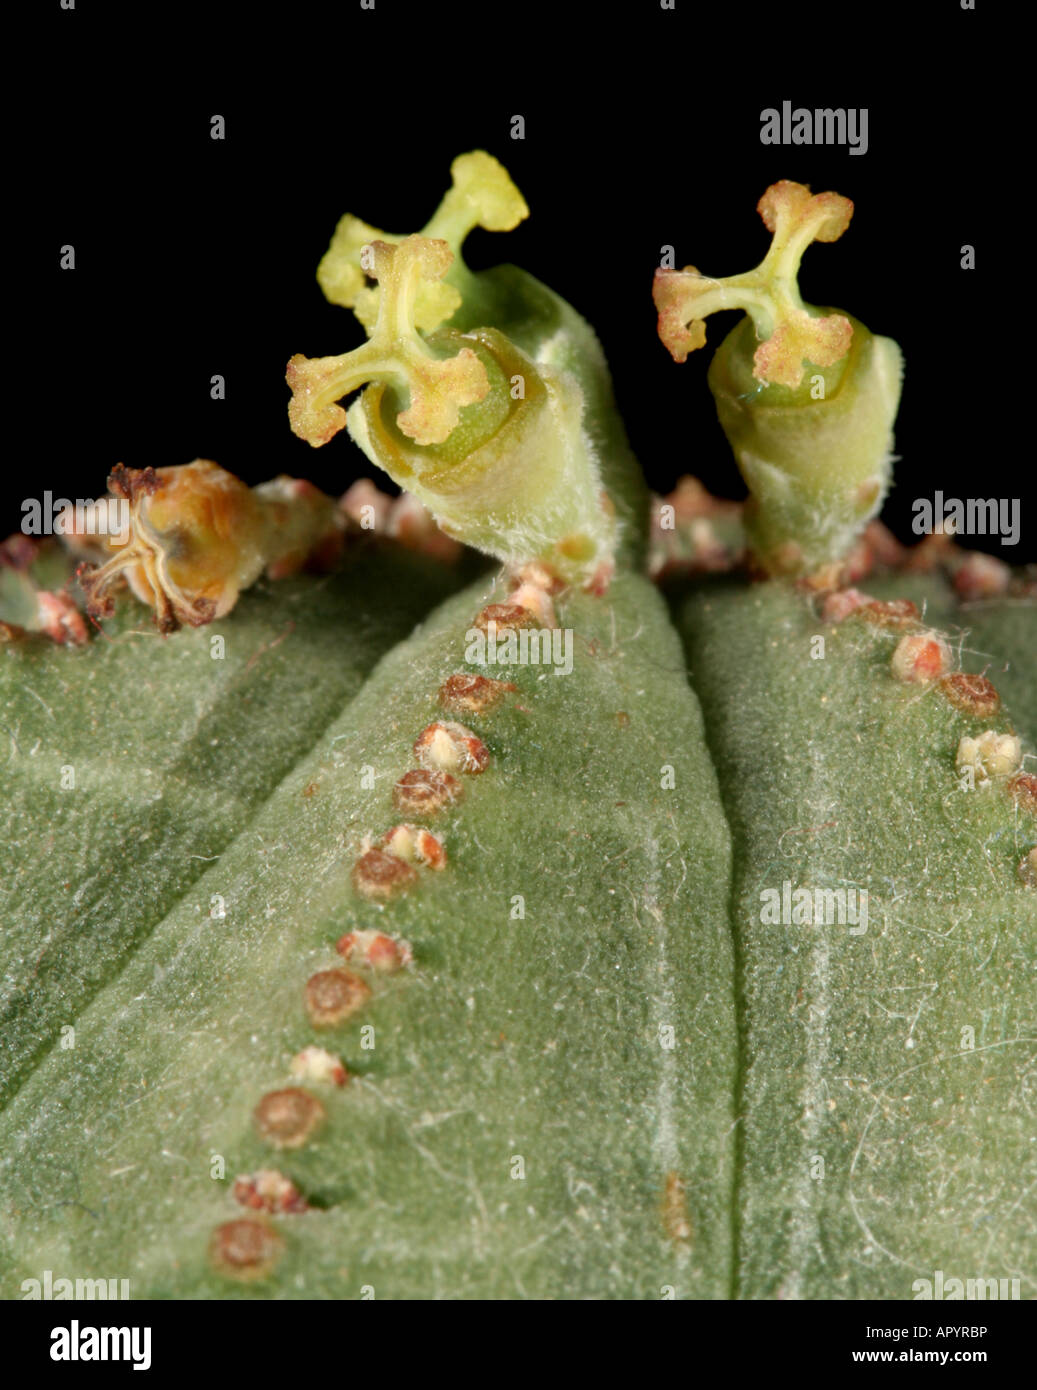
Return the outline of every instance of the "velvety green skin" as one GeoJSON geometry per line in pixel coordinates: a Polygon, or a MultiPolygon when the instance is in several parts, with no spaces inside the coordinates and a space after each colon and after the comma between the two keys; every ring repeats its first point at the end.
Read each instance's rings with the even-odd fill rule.
{"type": "Polygon", "coordinates": [[[639,568],[644,556],[648,524],[649,493],[616,409],[611,380],[601,345],[591,326],[575,309],[546,285],[520,268],[507,265],[478,273],[465,282],[465,302],[450,320],[450,327],[466,332],[490,323],[530,356],[536,358],[547,340],[556,340],[551,364],[573,372],[583,392],[585,408],[583,428],[595,446],[603,481],[622,527],[617,560],[639,568]]]}
{"type": "MultiPolygon", "coordinates": [[[[1029,1080],[1037,1047],[1033,970],[1037,896],[1017,878],[1016,865],[1037,839],[1037,824],[998,787],[962,792],[953,762],[960,737],[986,729],[1033,728],[1037,701],[1037,607],[1010,603],[1017,710],[982,721],[957,712],[937,689],[901,684],[890,675],[889,659],[899,634],[874,629],[859,619],[823,625],[802,596],[777,581],[747,589],[733,581],[698,591],[677,604],[693,685],[701,700],[735,847],[732,922],[738,956],[741,1033],[738,1296],[749,1298],[913,1298],[915,1279],[1020,1278],[1022,1298],[1034,1297],[1034,1150],[1029,1080]],[[867,930],[854,936],[847,925],[777,925],[761,922],[762,889],[780,889],[787,879],[793,887],[866,889],[870,895],[867,930]],[[812,638],[825,637],[825,657],[811,659],[812,638]]],[[[888,580],[889,596],[933,598],[937,580],[888,580]]],[[[965,641],[964,669],[982,670],[999,641],[990,623],[978,654],[965,641]]],[[[990,672],[997,685],[1010,649],[1000,649],[990,672]]],[[[969,627],[968,610],[959,610],[957,627],[969,627]]]]}
{"type": "MultiPolygon", "coordinates": [[[[380,1297],[728,1297],[732,1287],[733,1096],[736,1060],[732,949],[726,925],[730,848],[698,710],[664,606],[648,581],[623,571],[604,600],[575,593],[558,615],[577,634],[574,671],[502,668],[520,687],[519,706],[467,721],[486,737],[494,762],[444,820],[449,866],[385,909],[356,896],[349,875],[364,835],[391,827],[390,785],[413,761],[411,742],[437,711],[433,692],[464,664],[465,634],[482,605],[507,594],[484,583],[444,608],[385,661],[355,700],[344,690],[337,717],[296,741],[246,824],[209,805],[213,842],[201,878],[183,853],[157,861],[149,844],[116,847],[146,906],[108,965],[103,937],[70,932],[105,984],[92,1001],[58,971],[46,982],[48,1016],[76,1025],[75,1048],[54,1047],[25,1079],[0,1122],[4,1292],[44,1270],[120,1269],[137,1296],[358,1297],[367,1285],[380,1297]],[[247,1215],[229,1194],[235,1175],[275,1165],[295,1179],[316,1210],[278,1221],[288,1249],[269,1281],[243,1286],[212,1270],[205,1249],[217,1224],[247,1215]],[[376,984],[377,999],[339,1034],[316,1033],[303,1013],[302,988],[311,972],[335,964],[335,938],[362,925],[410,936],[417,962],[405,975],[376,984]],[[302,1152],[272,1153],[254,1136],[250,1114],[263,1092],[288,1083],[289,1058],[312,1041],[340,1052],[356,1079],[343,1092],[313,1084],[330,1112],[324,1133],[302,1152]],[[361,1047],[363,1025],[374,1025],[374,1049],[361,1047]],[[208,915],[217,894],[227,916],[208,915]]],[[[494,323],[530,355],[540,352],[578,376],[608,490],[623,526],[619,565],[642,560],[649,497],[613,406],[606,366],[594,333],[567,304],[523,272],[508,267],[479,276],[452,328],[494,323]]],[[[328,643],[384,623],[386,595],[415,582],[402,568],[370,596],[320,616],[328,643]]],[[[261,598],[272,632],[284,627],[280,585],[261,598]]],[[[154,757],[135,729],[123,741],[130,768],[154,757]]],[[[195,753],[198,779],[232,777],[217,757],[195,753]]],[[[263,727],[281,732],[293,715],[266,706],[263,727]]],[[[316,676],[311,661],[297,651],[294,668],[303,687],[316,676]]],[[[68,652],[44,655],[59,680],[68,652]]],[[[167,650],[199,636],[177,634],[167,650]]],[[[124,905],[104,898],[117,921],[124,905]]]]}
{"type": "MultiPolygon", "coordinates": [[[[1007,711],[1006,724],[1020,734],[1030,751],[1037,750],[1037,649],[1037,605],[1030,599],[1009,597],[961,603],[941,574],[912,576],[909,592],[924,613],[926,623],[945,631],[965,670],[984,672],[999,692],[1007,711]]],[[[864,581],[861,587],[880,600],[903,595],[904,579],[893,575],[864,581]]],[[[1032,757],[1026,765],[1028,771],[1037,771],[1032,757]]]]}
{"type": "MultiPolygon", "coordinates": [[[[217,857],[199,876],[177,855],[182,885],[136,934],[136,949],[86,1006],[76,982],[53,975],[47,984],[52,1015],[76,1024],[75,1048],[42,1057],[0,1119],[4,1296],[44,1270],[119,1274],[137,1297],[359,1297],[365,1285],[379,1297],[729,1297],[732,1287],[733,1106],[736,1060],[732,949],[727,924],[730,844],[697,704],[685,681],[682,652],[662,601],[647,580],[624,572],[603,600],[576,593],[558,616],[576,634],[572,674],[535,666],[497,669],[520,687],[514,700],[468,722],[487,742],[493,762],[440,822],[450,862],[384,908],[356,896],[349,876],[362,836],[392,826],[391,785],[413,762],[411,742],[440,711],[433,696],[444,678],[464,668],[465,634],[482,605],[505,595],[483,581],[449,601],[382,661],[357,697],[345,700],[244,825],[227,822],[217,857]],[[246,1214],[229,1193],[234,1176],[261,1166],[278,1166],[322,1209],[278,1219],[287,1250],[270,1281],[241,1286],[210,1270],[205,1247],[215,1225],[246,1214]],[[363,925],[399,933],[414,943],[414,968],[375,983],[375,1000],[339,1030],[315,1032],[304,1015],[301,990],[310,973],[339,961],[332,946],[341,932],[363,925]],[[263,1092],[288,1083],[288,1058],[313,1041],[337,1051],[356,1077],[344,1090],[310,1084],[328,1106],[328,1126],[305,1150],[276,1154],[252,1134],[250,1113],[263,1092]],[[661,1205],[667,1173],[685,1181],[689,1237],[661,1205]],[[225,898],[226,918],[208,918],[212,895],[225,898]],[[374,1025],[374,1049],[362,1047],[362,1025],[374,1025]],[[214,1153],[227,1161],[223,1178],[211,1176],[214,1153]]],[[[170,873],[144,844],[119,848],[147,898],[170,873]]],[[[276,631],[286,611],[278,586],[256,599],[276,631]]],[[[344,606],[328,635],[381,619],[344,606]]],[[[132,728],[124,740],[126,766],[140,767],[147,746],[132,728]]],[[[40,658],[51,672],[69,669],[67,652],[40,658]]],[[[152,653],[137,647],[142,673],[152,653]]]]}
{"type": "MultiPolygon", "coordinates": [[[[0,708],[8,739],[0,825],[5,851],[0,942],[0,1101],[8,1096],[28,1065],[115,975],[153,927],[246,825],[303,752],[310,749],[345,701],[355,695],[378,658],[409,632],[420,616],[470,575],[366,538],[355,538],[341,571],[324,580],[280,580],[268,598],[263,585],[244,594],[227,619],[162,640],[142,605],[127,600],[102,636],[80,649],[55,650],[48,638],[36,637],[0,649],[0,708]],[[62,769],[74,769],[75,789],[62,789],[62,769]],[[223,657],[213,659],[214,637],[223,638],[223,657]]],[[[50,583],[69,578],[68,554],[49,554],[50,583]]]]}
{"type": "Polygon", "coordinates": [[[854,329],[848,354],[828,369],[805,363],[803,380],[798,388],[762,383],[753,376],[753,356],[757,341],[752,321],[746,317],[725,337],[710,364],[708,378],[720,421],[751,493],[745,512],[748,540],[761,562],[772,573],[808,573],[843,557],[868,519],[878,514],[891,478],[892,431],[900,394],[903,363],[899,347],[890,339],[874,335],[857,319],[847,316],[854,329]],[[823,399],[813,399],[812,391],[823,380],[823,399]]]}

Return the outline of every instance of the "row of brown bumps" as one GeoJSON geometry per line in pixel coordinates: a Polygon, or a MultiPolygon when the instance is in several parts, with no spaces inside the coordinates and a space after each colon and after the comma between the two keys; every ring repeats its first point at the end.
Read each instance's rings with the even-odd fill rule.
{"type": "MultiPolygon", "coordinates": [[[[452,721],[437,721],[427,726],[414,742],[414,757],[419,766],[403,774],[393,786],[392,801],[397,812],[424,820],[461,801],[463,785],[454,774],[478,775],[488,767],[491,755],[483,742],[468,727],[452,721]]],[[[351,875],[356,892],[369,899],[385,900],[418,881],[415,862],[437,871],[447,864],[443,841],[424,828],[403,822],[360,853],[351,875]]],[[[285,1243],[279,1232],[265,1220],[252,1217],[223,1223],[212,1234],[209,1251],[214,1268],[237,1279],[259,1280],[270,1274],[285,1243]]],[[[266,1093],[252,1115],[258,1135],[277,1150],[301,1148],[324,1123],[327,1111],[320,1100],[302,1087],[289,1087],[266,1093]]],[[[337,967],[315,973],[307,982],[303,996],[310,1024],[319,1029],[340,1026],[367,1003],[372,993],[370,985],[356,973],[337,967]]],[[[293,1182],[278,1170],[263,1170],[237,1178],[233,1192],[238,1203],[266,1216],[307,1211],[308,1204],[293,1182]]],[[[470,714],[485,713],[516,685],[469,673],[456,673],[440,686],[437,699],[447,713],[470,714]]],[[[336,947],[347,961],[356,957],[379,973],[394,971],[411,962],[410,946],[383,933],[359,931],[343,935],[336,947]]],[[[511,603],[485,607],[475,622],[486,630],[491,621],[500,628],[526,626],[538,619],[523,605],[511,603]]],[[[308,1048],[295,1059],[302,1067],[342,1086],[349,1078],[342,1063],[321,1048],[308,1048]]]]}

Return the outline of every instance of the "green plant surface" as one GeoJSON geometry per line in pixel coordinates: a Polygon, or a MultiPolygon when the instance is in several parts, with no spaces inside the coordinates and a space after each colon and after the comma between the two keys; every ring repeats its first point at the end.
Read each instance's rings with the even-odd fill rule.
{"type": "MultiPolygon", "coordinates": [[[[911,576],[908,591],[924,614],[926,623],[946,631],[963,669],[985,673],[1000,693],[1017,732],[1025,738],[1031,751],[1037,749],[1037,677],[1035,673],[1035,648],[1037,644],[1037,606],[1031,598],[1007,596],[961,603],[941,574],[911,576]]],[[[898,598],[905,593],[904,579],[896,574],[863,581],[862,587],[879,599],[898,598]]]]}
{"type": "MultiPolygon", "coordinates": [[[[7,866],[0,892],[0,975],[2,979],[0,1099],[9,1095],[26,1068],[118,973],[152,928],[245,828],[282,779],[359,689],[379,657],[407,634],[422,615],[467,576],[385,544],[355,540],[344,568],[324,580],[286,580],[244,596],[232,617],[163,641],[138,603],[126,602],[101,636],[80,649],[55,649],[47,639],[32,637],[0,649],[2,721],[6,736],[2,821],[7,866]]],[[[52,555],[48,579],[59,577],[52,555]]]]}
{"type": "MultiPolygon", "coordinates": [[[[742,1066],[737,1200],[739,1296],[746,1298],[911,1298],[914,1279],[946,1275],[1021,1278],[1024,1298],[1033,1294],[1032,1068],[1037,1050],[1033,971],[1037,903],[1016,868],[1037,837],[1037,825],[1000,783],[964,790],[954,760],[960,737],[1032,723],[1037,682],[1037,610],[1031,605],[984,606],[985,623],[962,611],[966,669],[980,670],[996,647],[997,672],[1011,650],[1012,692],[1023,696],[1017,716],[1007,706],[986,721],[958,712],[938,689],[894,680],[889,658],[901,634],[851,617],[837,625],[821,621],[805,597],[778,581],[750,588],[728,580],[675,600],[694,687],[700,697],[735,848],[731,918],[738,958],[742,1066]],[[868,891],[867,927],[763,921],[765,891],[792,888],[868,891]],[[817,636],[826,638],[823,658],[810,655],[817,636]]],[[[929,602],[927,618],[952,611],[935,578],[889,580],[889,595],[929,602]]]]}
{"type": "MultiPolygon", "coordinates": [[[[465,633],[485,601],[505,596],[484,580],[450,600],[383,660],[355,699],[343,699],[310,751],[302,751],[199,877],[184,855],[164,866],[145,842],[119,847],[150,909],[117,973],[88,1001],[76,979],[53,972],[46,983],[50,1017],[75,1024],[75,1048],[52,1047],[25,1078],[0,1121],[5,1290],[45,1270],[120,1271],[136,1296],[358,1297],[366,1284],[380,1297],[592,1297],[729,1296],[732,1287],[731,1212],[735,1046],[728,833],[677,637],[651,584],[621,573],[604,599],[575,594],[560,604],[559,624],[575,632],[572,674],[529,665],[504,670],[520,689],[492,712],[469,719],[493,758],[442,822],[448,865],[384,907],[356,895],[349,878],[363,836],[392,826],[391,784],[412,763],[411,742],[440,711],[433,697],[442,680],[464,667],[465,633]],[[278,1219],[286,1250],[268,1281],[239,1286],[209,1268],[206,1246],[216,1225],[248,1214],[231,1199],[232,1179],[262,1166],[281,1168],[320,1209],[278,1219]],[[375,984],[375,997],[340,1030],[314,1032],[302,1008],[306,978],[336,962],[335,938],[356,926],[376,926],[411,939],[415,965],[375,984]],[[311,1042],[336,1051],[355,1077],[344,1089],[310,1086],[328,1108],[327,1126],[304,1150],[272,1154],[252,1132],[251,1113],[262,1093],[289,1084],[288,1059],[311,1042]],[[224,920],[208,916],[214,894],[227,904],[224,920]],[[211,1177],[212,1154],[226,1157],[225,1177],[211,1177]],[[374,1026],[374,1048],[362,1047],[364,1025],[374,1026]]],[[[151,756],[147,730],[127,729],[122,747],[128,768],[151,756]]],[[[352,615],[323,618],[328,641],[340,642],[352,615]]],[[[147,670],[155,643],[139,643],[126,659],[147,670]]],[[[56,650],[37,659],[53,673],[75,656],[56,650]]],[[[163,650],[187,649],[196,636],[177,633],[163,650]]],[[[259,611],[276,601],[264,593],[251,600],[259,611]]],[[[210,757],[208,776],[231,776],[210,757]]]]}
{"type": "Polygon", "coordinates": [[[602,348],[593,328],[571,305],[542,282],[516,266],[504,265],[480,273],[474,278],[486,289],[487,299],[476,304],[474,313],[465,304],[451,322],[464,331],[492,321],[521,349],[535,359],[573,373],[580,385],[584,403],[582,427],[592,441],[599,461],[602,479],[622,526],[616,557],[636,567],[643,562],[647,535],[649,496],[642,472],[630,448],[622,421],[617,411],[611,379],[602,348]],[[488,320],[484,315],[488,308],[495,316],[488,320]]]}

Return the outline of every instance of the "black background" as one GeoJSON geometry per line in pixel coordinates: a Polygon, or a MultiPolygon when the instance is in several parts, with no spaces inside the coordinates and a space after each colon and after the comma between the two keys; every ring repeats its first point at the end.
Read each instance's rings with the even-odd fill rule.
{"type": "MultiPolygon", "coordinates": [[[[848,1383],[890,1384],[891,1367],[854,1362],[854,1352],[982,1354],[986,1361],[962,1368],[963,1379],[976,1384],[1011,1382],[1030,1350],[1032,1337],[1023,1302],[831,1301],[820,1308],[812,1302],[764,1301],[653,1306],[648,1298],[642,1305],[623,1303],[624,1339],[617,1338],[615,1308],[607,1303],[524,1303],[518,1309],[501,1302],[478,1302],[479,1332],[508,1349],[505,1357],[485,1356],[496,1385],[525,1387],[543,1375],[545,1334],[553,1337],[550,1356],[561,1377],[595,1384],[614,1375],[618,1345],[670,1344],[680,1348],[683,1369],[692,1374],[728,1368],[740,1378],[758,1372],[765,1376],[779,1368],[847,1378],[848,1383]],[[948,1327],[984,1329],[981,1335],[949,1336],[948,1327]],[[896,1339],[878,1334],[881,1328],[913,1334],[896,1339]],[[929,1328],[928,1336],[914,1337],[915,1327],[929,1328]]],[[[167,1377],[242,1385],[311,1383],[314,1365],[348,1357],[350,1375],[367,1383],[384,1375],[388,1353],[394,1373],[402,1379],[428,1380],[430,1347],[472,1344],[473,1305],[443,1303],[345,1302],[332,1315],[341,1321],[342,1347],[313,1328],[328,1312],[326,1304],[281,1300],[275,1306],[257,1297],[215,1302],[23,1302],[0,1304],[0,1326],[7,1330],[35,1384],[90,1378],[145,1385],[167,1377]],[[52,1362],[53,1328],[69,1328],[73,1318],[82,1326],[151,1327],[152,1379],[139,1376],[128,1362],[52,1362]]],[[[948,1367],[927,1364],[916,1370],[918,1382],[945,1378],[948,1367]]],[[[475,1356],[455,1358],[465,1370],[475,1356]]]]}
{"type": "Polygon", "coordinates": [[[164,466],[208,456],[252,483],[288,471],[336,493],[373,470],[344,432],[319,451],[290,435],[284,369],[289,356],[341,353],[364,339],[350,312],[325,303],[314,274],[339,216],[347,210],[394,234],[420,229],[447,188],[452,157],[482,147],[503,161],[528,201],[532,216],[512,233],[473,232],[465,251],[473,269],[511,260],[545,280],[591,320],[604,344],[632,442],[653,488],[665,492],[687,471],[729,497],[745,493],[705,384],[710,351],[738,319],[724,314],[707,323],[707,348],[677,367],[657,339],[650,287],[663,245],[709,274],[737,274],[760,261],[770,240],[754,208],[767,184],[784,177],[851,196],[857,210],[842,240],[808,250],[800,283],[807,302],[842,308],[901,343],[907,370],[896,434],[896,480],[883,517],[908,540],[916,497],[1021,497],[1022,539],[1014,548],[980,536],[967,542],[1016,562],[1037,558],[1032,458],[1017,430],[1025,372],[1006,353],[1006,228],[991,151],[1003,148],[1004,121],[981,102],[963,103],[962,72],[975,72],[987,16],[935,5],[924,43],[908,46],[895,6],[809,16],[765,6],[721,13],[680,0],[672,13],[647,0],[613,6],[429,6],[390,0],[284,11],[260,34],[254,10],[229,6],[165,16],[81,3],[47,17],[48,103],[26,134],[32,309],[17,390],[34,431],[31,472],[9,468],[4,480],[6,530],[18,526],[21,500],[51,486],[56,495],[97,496],[113,463],[164,466]],[[786,99],[805,107],[869,108],[869,149],[762,146],[759,112],[786,99]],[[960,270],[962,244],[977,246],[977,270],[960,270]],[[59,247],[75,245],[76,270],[58,269],[59,247]],[[210,399],[210,377],[225,377],[226,400],[210,399]],[[209,138],[214,113],[226,119],[226,139],[209,138]],[[509,138],[513,115],[525,116],[525,140],[509,138]]]}

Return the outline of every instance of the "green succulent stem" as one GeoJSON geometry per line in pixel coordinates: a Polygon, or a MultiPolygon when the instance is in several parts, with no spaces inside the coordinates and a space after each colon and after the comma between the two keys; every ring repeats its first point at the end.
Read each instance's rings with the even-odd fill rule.
{"type": "MultiPolygon", "coordinates": [[[[1016,868],[1037,840],[1035,816],[1013,797],[1009,777],[971,788],[956,768],[955,751],[967,736],[1034,727],[1036,685],[1033,678],[1035,606],[991,603],[988,629],[964,647],[962,663],[990,664],[1000,693],[1022,697],[1009,711],[966,713],[950,702],[939,680],[915,685],[896,679],[890,661],[905,631],[861,620],[825,621],[791,584],[777,580],[752,587],[722,579],[709,592],[680,590],[674,605],[736,845],[731,914],[737,961],[741,1036],[738,1297],[752,1299],[912,1298],[913,1281],[940,1269],[1021,1278],[1024,1298],[1033,1293],[1032,1121],[1024,1081],[1037,1055],[1030,981],[1037,901],[1016,868]],[[1009,650],[1030,670],[1015,687],[1001,684],[1009,650]],[[822,660],[808,654],[820,637],[826,642],[822,660]]],[[[892,578],[876,592],[926,605],[926,621],[943,623],[952,648],[968,620],[942,580],[916,575],[892,578]]]]}

